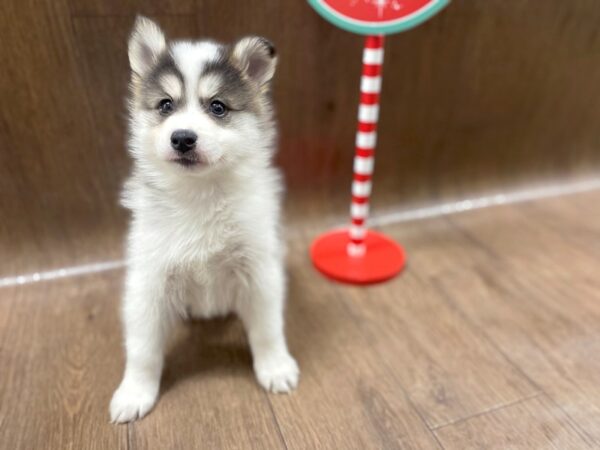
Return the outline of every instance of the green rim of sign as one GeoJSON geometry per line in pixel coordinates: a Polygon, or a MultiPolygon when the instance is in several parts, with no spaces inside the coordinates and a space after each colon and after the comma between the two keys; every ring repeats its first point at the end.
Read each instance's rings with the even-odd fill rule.
{"type": "Polygon", "coordinates": [[[362,21],[344,16],[333,9],[322,0],[308,0],[308,2],[317,12],[321,16],[338,27],[354,33],[366,35],[384,34],[386,35],[401,32],[415,27],[432,17],[448,4],[450,0],[433,0],[423,8],[407,17],[401,18],[387,22],[377,23],[362,21]]]}

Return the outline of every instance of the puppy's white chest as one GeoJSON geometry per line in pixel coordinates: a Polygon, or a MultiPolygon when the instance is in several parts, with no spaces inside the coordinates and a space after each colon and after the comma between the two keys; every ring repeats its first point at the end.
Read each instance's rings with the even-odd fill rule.
{"type": "Polygon", "coordinates": [[[160,243],[160,251],[173,265],[191,267],[206,267],[211,261],[227,251],[229,247],[233,246],[240,234],[240,224],[236,220],[225,202],[218,203],[213,201],[202,207],[198,207],[185,211],[180,210],[176,213],[165,216],[156,224],[156,234],[160,234],[155,242],[160,243]]]}
{"type": "Polygon", "coordinates": [[[179,229],[171,236],[172,246],[169,251],[172,270],[176,275],[175,280],[184,290],[184,295],[181,299],[189,315],[195,318],[208,318],[225,315],[234,310],[234,304],[236,297],[236,290],[239,285],[236,279],[236,273],[241,264],[240,252],[239,233],[238,226],[230,221],[215,218],[208,227],[206,223],[195,224],[187,229],[179,229]]]}

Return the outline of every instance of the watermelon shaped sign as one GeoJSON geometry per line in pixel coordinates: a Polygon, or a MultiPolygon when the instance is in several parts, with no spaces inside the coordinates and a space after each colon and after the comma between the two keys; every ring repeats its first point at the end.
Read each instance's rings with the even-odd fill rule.
{"type": "Polygon", "coordinates": [[[420,24],[434,15],[447,4],[449,0],[308,0],[312,7],[324,18],[340,28],[359,34],[369,35],[382,34],[391,34],[407,30],[420,24]]]}

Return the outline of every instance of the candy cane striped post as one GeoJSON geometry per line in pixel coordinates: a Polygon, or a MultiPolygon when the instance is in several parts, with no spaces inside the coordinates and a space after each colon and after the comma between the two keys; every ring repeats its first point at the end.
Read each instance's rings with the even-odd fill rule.
{"type": "Polygon", "coordinates": [[[381,76],[384,53],[384,36],[366,36],[363,54],[362,74],[360,88],[360,102],[358,112],[358,125],[355,144],[354,173],[352,185],[351,224],[349,231],[350,239],[347,249],[350,256],[358,257],[364,255],[365,250],[366,223],[369,211],[369,199],[372,187],[372,177],[374,165],[374,155],[377,138],[377,125],[379,113],[379,100],[381,89],[381,76]]]}
{"type": "Polygon", "coordinates": [[[352,185],[351,221],[350,228],[329,232],[316,239],[311,248],[312,261],[320,271],[334,280],[356,284],[367,284],[387,280],[400,272],[405,265],[405,255],[402,247],[384,235],[367,229],[366,224],[369,213],[369,200],[371,192],[375,150],[377,138],[377,127],[382,77],[381,78],[384,52],[384,35],[372,35],[366,37],[363,53],[363,64],[360,88],[360,100],[358,112],[358,124],[355,144],[354,173],[352,185]]]}
{"type": "Polygon", "coordinates": [[[446,6],[449,0],[366,0],[361,2],[336,0],[308,0],[309,4],[325,19],[336,26],[349,31],[367,36],[363,53],[363,66],[354,163],[354,174],[352,187],[351,223],[349,228],[331,231],[320,236],[313,242],[310,252],[315,268],[334,280],[355,284],[366,284],[384,281],[400,273],[405,264],[405,254],[401,246],[383,234],[367,229],[366,224],[369,213],[369,202],[371,191],[379,111],[384,35],[406,31],[422,23],[432,17],[446,6]]]}

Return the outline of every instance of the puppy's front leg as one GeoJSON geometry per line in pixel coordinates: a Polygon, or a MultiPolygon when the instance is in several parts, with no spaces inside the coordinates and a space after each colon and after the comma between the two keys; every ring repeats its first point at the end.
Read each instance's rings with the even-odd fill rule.
{"type": "Polygon", "coordinates": [[[291,391],[297,386],[299,375],[299,368],[294,358],[290,355],[285,341],[283,312],[284,308],[285,282],[282,264],[274,259],[270,261],[262,261],[259,266],[254,267],[248,283],[249,295],[242,295],[240,299],[239,313],[247,332],[253,357],[254,371],[259,382],[265,389],[278,393],[285,393],[291,391]]]}
{"type": "Polygon", "coordinates": [[[123,380],[113,396],[110,406],[110,415],[113,422],[120,423],[127,422],[141,418],[151,410],[157,399],[163,363],[165,342],[174,322],[174,315],[166,297],[166,274],[148,268],[134,267],[128,271],[126,283],[123,310],[123,319],[126,353],[126,366],[123,380]]]}

